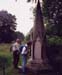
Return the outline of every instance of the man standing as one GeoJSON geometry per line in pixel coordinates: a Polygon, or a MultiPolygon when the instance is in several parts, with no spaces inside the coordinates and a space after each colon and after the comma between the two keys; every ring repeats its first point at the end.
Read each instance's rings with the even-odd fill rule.
{"type": "Polygon", "coordinates": [[[12,48],[13,56],[13,64],[14,68],[18,68],[19,57],[20,53],[20,42],[21,44],[20,39],[16,39],[16,42],[12,44],[12,48]]]}
{"type": "Polygon", "coordinates": [[[27,52],[28,54],[27,46],[28,48],[27,44],[23,44],[25,45],[21,45],[20,50],[22,58],[22,69],[23,73],[25,73],[27,60],[27,52]]]}

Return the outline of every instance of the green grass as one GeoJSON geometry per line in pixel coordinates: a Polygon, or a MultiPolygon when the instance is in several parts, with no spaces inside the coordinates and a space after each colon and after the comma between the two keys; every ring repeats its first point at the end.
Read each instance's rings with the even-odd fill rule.
{"type": "MultiPolygon", "coordinates": [[[[23,75],[19,73],[19,70],[13,68],[12,60],[13,58],[12,57],[12,53],[10,52],[10,48],[11,44],[0,44],[0,60],[1,58],[2,57],[7,59],[6,65],[7,63],[6,68],[5,72],[6,70],[6,75],[23,75]]],[[[0,75],[3,75],[3,73],[1,69],[0,70],[0,75]]],[[[21,56],[20,58],[19,65],[21,65],[21,56]]],[[[44,75],[48,75],[47,73],[45,74],[41,74],[44,75]]],[[[54,74],[49,74],[49,75],[53,75],[54,74]]],[[[30,75],[32,74],[27,74],[30,75]]],[[[1,64],[1,63],[0,62],[0,64],[1,64]]]]}
{"type": "MultiPolygon", "coordinates": [[[[13,69],[12,60],[13,60],[12,55],[12,53],[10,51],[10,46],[12,45],[8,44],[0,44],[0,58],[3,57],[1,58],[6,58],[7,59],[6,66],[6,74],[9,75],[19,75],[18,70],[13,69]]],[[[21,65],[21,59],[20,57],[19,65],[21,65]]],[[[2,74],[1,73],[1,75],[2,75],[2,74]]]]}

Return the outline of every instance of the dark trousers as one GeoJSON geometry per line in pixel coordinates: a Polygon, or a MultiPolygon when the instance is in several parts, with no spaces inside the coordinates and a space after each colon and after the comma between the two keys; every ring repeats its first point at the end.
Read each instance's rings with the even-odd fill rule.
{"type": "Polygon", "coordinates": [[[19,57],[20,53],[19,55],[19,51],[14,51],[13,54],[13,64],[16,69],[18,67],[19,57]]]}

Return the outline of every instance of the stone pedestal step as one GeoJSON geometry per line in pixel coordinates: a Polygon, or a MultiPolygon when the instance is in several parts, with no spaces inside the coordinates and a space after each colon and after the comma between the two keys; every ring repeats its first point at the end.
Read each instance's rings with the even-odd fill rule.
{"type": "MultiPolygon", "coordinates": [[[[33,65],[31,64],[27,64],[26,67],[26,74],[31,74],[36,75],[44,73],[51,73],[52,71],[52,67],[47,65],[41,65],[37,64],[33,65]]],[[[22,66],[18,66],[18,67],[20,71],[21,73],[22,71],[22,66]]]]}

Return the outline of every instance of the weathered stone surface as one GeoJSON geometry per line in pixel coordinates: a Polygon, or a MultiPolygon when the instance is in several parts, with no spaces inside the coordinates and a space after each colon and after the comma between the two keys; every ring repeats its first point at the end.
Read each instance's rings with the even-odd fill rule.
{"type": "Polygon", "coordinates": [[[34,26],[31,33],[31,37],[30,35],[32,41],[31,48],[31,57],[33,61],[33,62],[38,63],[44,63],[42,62],[47,63],[46,49],[46,38],[45,29],[43,21],[43,17],[40,4],[39,1],[40,0],[38,0],[38,4],[37,4],[35,17],[34,26]]]}

